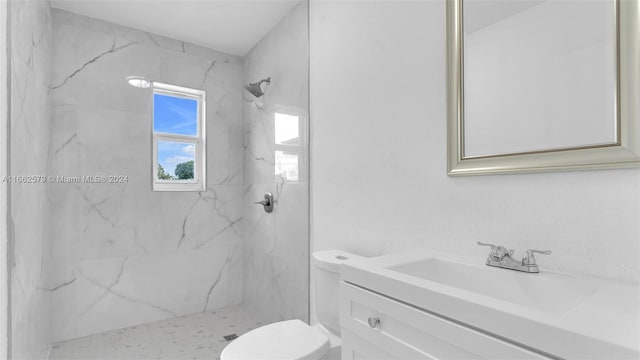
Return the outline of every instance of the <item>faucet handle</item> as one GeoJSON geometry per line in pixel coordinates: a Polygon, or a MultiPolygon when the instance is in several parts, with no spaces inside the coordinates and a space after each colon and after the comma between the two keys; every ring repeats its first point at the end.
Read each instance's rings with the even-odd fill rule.
{"type": "Polygon", "coordinates": [[[502,246],[497,246],[493,244],[483,243],[478,241],[477,244],[481,246],[487,246],[491,248],[491,253],[490,251],[489,257],[490,257],[498,261],[500,261],[507,255],[512,256],[514,252],[515,251],[511,249],[509,250],[502,246]]]}
{"type": "Polygon", "coordinates": [[[477,244],[478,245],[482,246],[486,246],[491,247],[492,250],[494,250],[498,247],[496,245],[487,243],[483,243],[478,241],[477,244]]]}
{"type": "Polygon", "coordinates": [[[536,261],[533,253],[537,253],[547,255],[551,254],[553,252],[550,250],[544,250],[546,251],[532,249],[528,249],[523,257],[522,261],[522,265],[525,265],[532,266],[536,265],[536,261]]]}

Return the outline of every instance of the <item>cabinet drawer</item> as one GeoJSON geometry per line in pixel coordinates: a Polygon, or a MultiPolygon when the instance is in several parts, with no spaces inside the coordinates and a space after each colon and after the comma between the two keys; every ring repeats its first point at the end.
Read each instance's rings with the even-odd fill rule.
{"type": "Polygon", "coordinates": [[[378,344],[374,344],[342,328],[342,334],[341,338],[342,342],[342,355],[341,360],[363,360],[382,359],[386,360],[394,358],[394,355],[392,355],[384,349],[381,348],[378,344]]]}
{"type": "Polygon", "coordinates": [[[437,316],[416,308],[345,282],[341,282],[340,295],[340,325],[348,336],[343,339],[343,354],[345,359],[355,358],[354,353],[366,354],[366,349],[361,349],[348,343],[350,337],[354,335],[363,340],[388,353],[394,358],[407,359],[550,359],[537,353],[437,316]],[[379,324],[373,329],[369,324],[369,318],[379,318],[379,324]]]}

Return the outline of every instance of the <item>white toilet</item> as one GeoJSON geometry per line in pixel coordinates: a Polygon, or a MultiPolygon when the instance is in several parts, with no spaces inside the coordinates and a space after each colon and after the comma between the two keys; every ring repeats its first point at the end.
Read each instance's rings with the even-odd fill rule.
{"type": "Polygon", "coordinates": [[[360,256],[338,250],[314,252],[311,259],[312,271],[315,282],[314,292],[316,308],[315,313],[319,323],[311,326],[297,319],[272,323],[253,330],[241,336],[225,347],[221,355],[220,360],[249,360],[264,359],[293,360],[302,359],[309,360],[340,359],[339,296],[340,263],[350,258],[356,258],[360,256]]]}

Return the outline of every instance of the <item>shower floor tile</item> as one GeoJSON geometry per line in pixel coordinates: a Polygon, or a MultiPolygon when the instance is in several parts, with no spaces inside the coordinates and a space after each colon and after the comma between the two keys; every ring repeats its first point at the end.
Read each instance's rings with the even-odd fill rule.
{"type": "Polygon", "coordinates": [[[234,306],[205,312],[193,314],[123,329],[116,330],[57,343],[52,348],[50,359],[185,359],[194,360],[205,359],[209,360],[218,359],[224,347],[229,343],[224,337],[233,334],[240,335],[262,325],[261,321],[250,314],[244,306],[234,306]]]}

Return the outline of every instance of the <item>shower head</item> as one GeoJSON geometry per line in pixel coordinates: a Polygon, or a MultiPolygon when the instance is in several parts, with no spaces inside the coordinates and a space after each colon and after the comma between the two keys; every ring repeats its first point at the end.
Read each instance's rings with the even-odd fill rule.
{"type": "Polygon", "coordinates": [[[261,84],[265,82],[268,86],[270,83],[270,76],[269,78],[261,80],[260,81],[255,83],[251,83],[245,86],[244,88],[254,96],[258,98],[264,95],[264,93],[262,89],[261,88],[261,84]]]}

